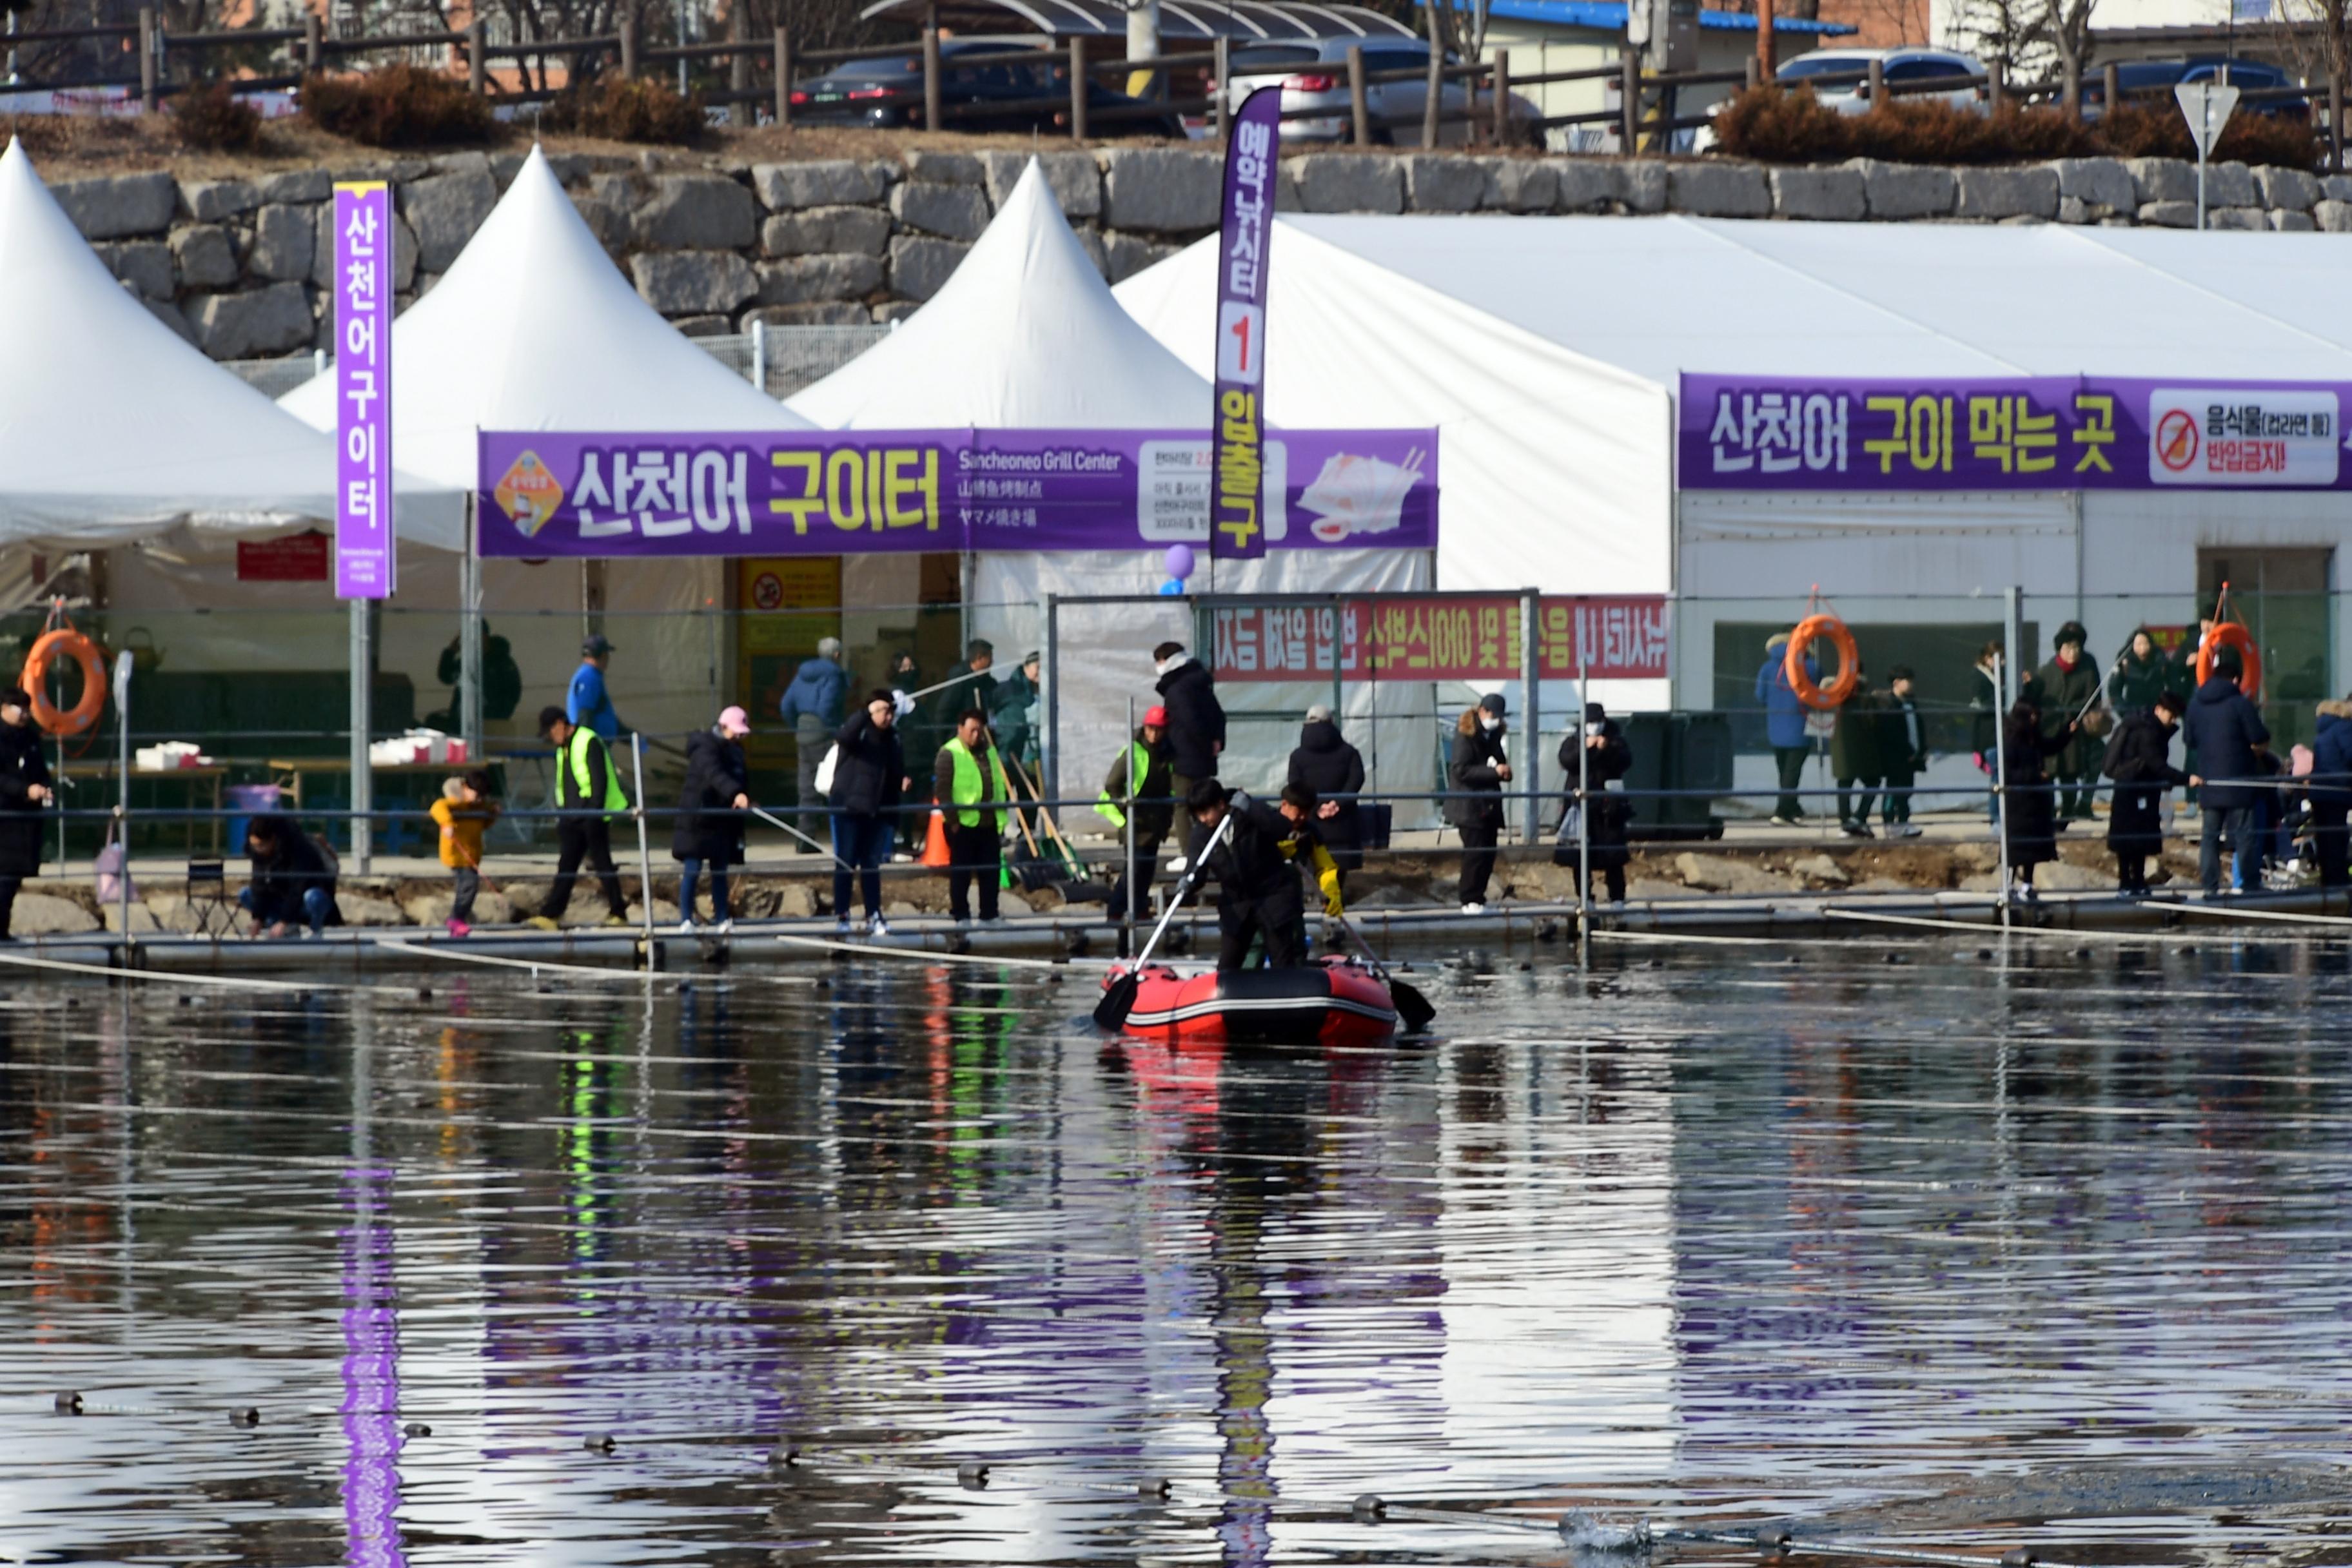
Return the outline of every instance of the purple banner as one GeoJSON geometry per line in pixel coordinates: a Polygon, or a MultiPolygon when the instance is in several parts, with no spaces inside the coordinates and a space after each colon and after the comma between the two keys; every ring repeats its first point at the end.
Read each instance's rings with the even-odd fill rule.
{"type": "Polygon", "coordinates": [[[336,496],[334,591],[339,598],[383,599],[393,595],[395,574],[390,402],[394,225],[389,185],[383,182],[352,182],[334,186],[334,246],[332,284],[335,317],[338,472],[336,496]]]}
{"type": "MultiPolygon", "coordinates": [[[[477,536],[482,555],[509,558],[832,554],[914,551],[1150,550],[1211,540],[1213,444],[1198,429],[1161,431],[947,430],[733,434],[481,432],[477,536]]],[[[1270,431],[1264,447],[1264,543],[1278,549],[1434,548],[1437,530],[1436,432],[1410,430],[1270,431]]]]}
{"type": "Polygon", "coordinates": [[[1211,558],[1247,559],[1262,556],[1273,542],[1262,502],[1272,487],[1265,471],[1263,399],[1266,292],[1282,93],[1278,86],[1253,90],[1239,110],[1232,125],[1223,183],[1213,415],[1216,486],[1210,545],[1211,558]]]}
{"type": "Polygon", "coordinates": [[[2352,405],[2352,383],[2271,383],[2095,377],[1929,381],[1740,377],[1683,375],[1679,413],[1679,482],[1685,489],[1900,491],[2123,489],[2352,489],[2352,467],[2344,464],[2344,410],[2352,405]]]}

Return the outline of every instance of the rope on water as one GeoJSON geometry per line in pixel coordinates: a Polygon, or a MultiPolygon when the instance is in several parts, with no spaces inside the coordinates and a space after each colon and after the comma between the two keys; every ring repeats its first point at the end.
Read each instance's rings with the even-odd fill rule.
{"type": "Polygon", "coordinates": [[[900,948],[780,933],[773,939],[781,943],[866,957],[891,958],[930,963],[959,963],[1023,967],[1048,970],[1077,968],[1109,968],[1112,961],[1086,959],[1041,960],[929,951],[926,949],[900,948]]]}
{"type": "Polygon", "coordinates": [[[2343,927],[2352,925],[2352,918],[2317,914],[2301,914],[2286,911],[2231,908],[2221,905],[2167,901],[2163,906],[2187,915],[2195,915],[2208,918],[2275,921],[2293,924],[2343,927]]]}
{"type": "Polygon", "coordinates": [[[2016,925],[2005,928],[1995,924],[1877,914],[1824,907],[1821,912],[1822,918],[1868,923],[1889,924],[1946,931],[1982,938],[2008,935],[2036,937],[2074,942],[2105,942],[2133,944],[2197,941],[2193,935],[2160,932],[2126,933],[2061,928],[2016,925]]]}
{"type": "MultiPolygon", "coordinates": [[[[1797,946],[1819,946],[1849,948],[1853,944],[1846,939],[1724,936],[1687,932],[1618,931],[1596,927],[1591,934],[1595,941],[1780,947],[1797,946]]],[[[1906,947],[1920,947],[1925,943],[1907,942],[1899,944],[1906,947]]]]}
{"type": "Polygon", "coordinates": [[[112,980],[133,979],[177,984],[297,994],[332,993],[414,995],[414,987],[278,981],[92,964],[0,952],[0,964],[112,980]]]}

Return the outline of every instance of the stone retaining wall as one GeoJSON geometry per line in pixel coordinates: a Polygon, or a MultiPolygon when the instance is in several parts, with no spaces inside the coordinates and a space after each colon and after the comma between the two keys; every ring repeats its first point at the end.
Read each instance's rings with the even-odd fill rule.
{"type": "MultiPolygon", "coordinates": [[[[940,289],[1020,175],[1027,153],[913,151],[882,160],[753,163],[662,154],[551,156],[579,210],[646,299],[693,335],[747,331],[751,324],[863,324],[902,317],[940,289]]],[[[2048,222],[2187,227],[2195,222],[2195,168],[2177,160],[2079,159],[2023,167],[1952,169],[1855,161],[1842,166],[1771,168],[1710,160],[1678,162],[1338,153],[1297,155],[1282,164],[1277,203],[1284,210],[1326,213],[1662,214],[1835,221],[2048,222]]],[[[299,353],[327,342],[328,196],[335,178],[389,177],[397,186],[396,279],[402,306],[431,289],[490,210],[523,155],[468,153],[226,179],[178,178],[167,170],[58,184],[54,193],[120,279],[165,321],[218,360],[299,353]]],[[[1211,150],[1120,147],[1043,153],[1045,170],[1082,241],[1106,277],[1116,282],[1214,228],[1221,163],[1211,150]]],[[[2212,227],[2352,232],[2352,178],[2224,163],[2208,170],[2212,227]]]]}

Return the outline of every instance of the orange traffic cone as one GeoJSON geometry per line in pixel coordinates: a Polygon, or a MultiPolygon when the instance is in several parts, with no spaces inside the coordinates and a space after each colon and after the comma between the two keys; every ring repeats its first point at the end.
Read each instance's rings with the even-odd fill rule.
{"type": "Polygon", "coordinates": [[[945,834],[943,814],[935,809],[929,816],[926,844],[919,863],[926,868],[943,868],[950,865],[951,858],[945,834]]]}

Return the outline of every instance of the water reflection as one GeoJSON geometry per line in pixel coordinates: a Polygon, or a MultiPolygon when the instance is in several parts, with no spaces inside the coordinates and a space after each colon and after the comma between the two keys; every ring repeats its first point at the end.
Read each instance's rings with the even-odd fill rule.
{"type": "Polygon", "coordinates": [[[2320,1563],[2347,1380],[2343,950],[2219,942],[1979,961],[1971,950],[1809,951],[1799,967],[1732,958],[1615,968],[1590,986],[1544,971],[1471,978],[1441,998],[1455,1034],[1414,1052],[1237,1057],[1101,1039],[1077,1021],[1078,991],[1020,971],[870,965],[560,992],[461,979],[414,1002],[325,991],[293,999],[23,989],[0,1008],[0,1555],[226,1557],[261,1563],[1205,1561],[1244,1565],[1528,1549],[1528,1538],[1349,1521],[1355,1493],[1549,1511],[1570,1503],[1708,1521],[1789,1515],[1941,1545],[2038,1544],[2090,1562],[2199,1562],[2244,1545],[2320,1563]],[[61,1386],[97,1407],[79,1419],[47,1413],[61,1386]],[[785,1435],[807,1458],[782,1470],[762,1458],[785,1435]]]}

